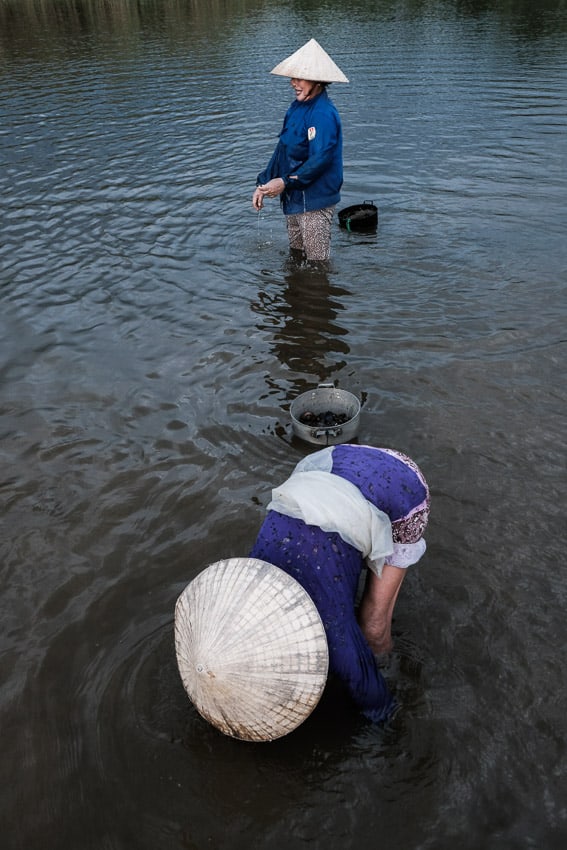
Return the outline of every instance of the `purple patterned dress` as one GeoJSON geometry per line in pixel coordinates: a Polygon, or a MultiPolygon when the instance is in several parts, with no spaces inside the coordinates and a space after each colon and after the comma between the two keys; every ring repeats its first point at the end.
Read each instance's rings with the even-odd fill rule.
{"type": "MultiPolygon", "coordinates": [[[[295,578],[311,596],[321,616],[327,637],[329,652],[329,670],[343,681],[355,703],[367,718],[375,722],[385,721],[394,709],[396,704],[379,669],[374,655],[361,631],[356,618],[355,603],[361,572],[365,566],[364,558],[359,550],[344,541],[338,533],[326,531],[270,509],[249,556],[267,561],[279,567],[295,578]]],[[[424,547],[422,534],[427,522],[429,510],[429,492],[423,475],[413,461],[398,452],[359,445],[340,445],[326,451],[330,472],[353,483],[366,499],[388,515],[392,523],[394,554],[385,560],[404,567],[420,558],[424,547]]]]}

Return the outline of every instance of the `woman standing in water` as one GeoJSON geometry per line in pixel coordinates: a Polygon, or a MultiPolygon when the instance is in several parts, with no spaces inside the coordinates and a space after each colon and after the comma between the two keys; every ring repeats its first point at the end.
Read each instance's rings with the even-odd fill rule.
{"type": "Polygon", "coordinates": [[[262,209],[265,197],[280,197],[282,208],[285,215],[291,253],[298,258],[310,261],[327,261],[330,256],[331,226],[334,209],[339,200],[343,177],[342,146],[342,130],[340,117],[327,92],[327,85],[332,82],[348,82],[347,78],[314,38],[274,68],[271,73],[289,78],[296,98],[287,111],[278,143],[267,167],[259,174],[252,202],[256,210],[262,209]]]}

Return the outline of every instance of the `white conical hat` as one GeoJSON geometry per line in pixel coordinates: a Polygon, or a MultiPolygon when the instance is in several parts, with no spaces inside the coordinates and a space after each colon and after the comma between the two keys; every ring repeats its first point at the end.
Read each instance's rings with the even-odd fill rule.
{"type": "Polygon", "coordinates": [[[328,670],[328,650],[325,632],[318,612],[309,595],[295,579],[272,564],[252,558],[231,558],[210,565],[188,584],[177,600],[175,612],[175,641],[177,661],[182,680],[189,697],[201,715],[226,735],[249,741],[273,740],[295,730],[315,708],[325,687],[328,670]]]}
{"type": "Polygon", "coordinates": [[[349,83],[348,79],[316,40],[312,38],[302,47],[275,67],[271,72],[272,74],[318,82],[338,82],[349,83]]]}

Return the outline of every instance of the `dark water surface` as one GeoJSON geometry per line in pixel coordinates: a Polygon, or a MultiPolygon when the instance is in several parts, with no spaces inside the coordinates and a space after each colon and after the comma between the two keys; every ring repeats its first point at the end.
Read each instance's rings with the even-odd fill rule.
{"type": "Polygon", "coordinates": [[[291,848],[556,850],[567,840],[565,486],[567,207],[567,3],[468,0],[129,2],[0,0],[0,354],[1,382],[0,809],[3,847],[13,850],[291,848]],[[363,399],[359,441],[401,449],[416,458],[430,481],[434,504],[426,556],[406,579],[393,623],[397,649],[385,672],[404,708],[387,730],[367,724],[330,688],[311,718],[294,733],[272,744],[246,744],[224,737],[200,719],[185,695],[176,667],[172,632],[174,603],[185,584],[210,562],[249,551],[271,492],[310,447],[291,435],[288,407],[298,392],[329,379],[363,399]],[[380,208],[378,235],[360,236],[334,226],[332,268],[326,273],[287,267],[283,218],[273,201],[259,218],[249,204],[256,174],[268,159],[291,95],[287,82],[266,72],[313,35],[324,45],[352,82],[331,89],[345,126],[345,179],[342,206],[369,198],[380,208]]]}

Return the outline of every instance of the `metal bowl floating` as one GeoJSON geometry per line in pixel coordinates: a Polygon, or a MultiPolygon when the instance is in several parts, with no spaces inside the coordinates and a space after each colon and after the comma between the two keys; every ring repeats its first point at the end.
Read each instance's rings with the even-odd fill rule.
{"type": "Polygon", "coordinates": [[[325,446],[348,442],[354,438],[358,432],[360,416],[360,402],[352,393],[335,388],[333,384],[322,383],[315,389],[305,392],[292,401],[290,408],[291,421],[294,434],[305,441],[315,445],[325,446]]]}
{"type": "Polygon", "coordinates": [[[361,204],[353,205],[340,210],[338,214],[339,225],[349,231],[362,231],[364,232],[377,230],[378,221],[378,208],[371,202],[366,200],[361,204]]]}

